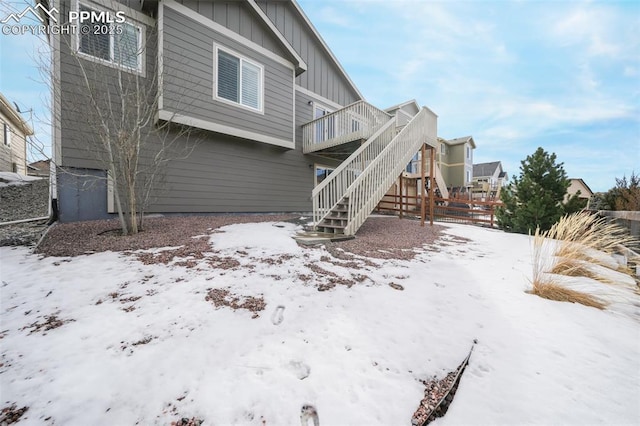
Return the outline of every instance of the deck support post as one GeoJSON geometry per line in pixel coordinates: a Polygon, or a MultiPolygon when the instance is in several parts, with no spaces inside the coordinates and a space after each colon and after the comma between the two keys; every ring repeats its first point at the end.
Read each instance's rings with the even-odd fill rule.
{"type": "Polygon", "coordinates": [[[402,172],[399,177],[399,185],[400,199],[399,208],[400,206],[399,218],[402,219],[403,217],[403,179],[402,172]]]}
{"type": "Polygon", "coordinates": [[[426,151],[425,146],[427,145],[423,143],[421,146],[421,176],[420,180],[421,184],[421,192],[420,190],[421,196],[421,226],[424,227],[426,212],[426,190],[425,186],[426,180],[426,157],[425,159],[426,151]]]}
{"type": "Polygon", "coordinates": [[[430,211],[430,225],[433,226],[434,216],[434,186],[435,182],[434,175],[434,170],[435,164],[434,166],[435,148],[430,146],[430,171],[429,175],[430,181],[429,189],[430,211]]]}

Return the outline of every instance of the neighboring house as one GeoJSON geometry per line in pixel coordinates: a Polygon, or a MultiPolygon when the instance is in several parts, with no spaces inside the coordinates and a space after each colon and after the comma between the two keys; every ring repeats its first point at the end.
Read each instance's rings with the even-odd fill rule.
{"type": "Polygon", "coordinates": [[[586,205],[588,209],[589,201],[594,194],[584,180],[580,178],[570,178],[570,184],[567,190],[564,201],[565,202],[574,195],[578,194],[578,198],[586,200],[586,205]]]}
{"type": "Polygon", "coordinates": [[[48,160],[41,160],[34,162],[28,164],[27,169],[27,175],[49,178],[50,174],[50,164],[51,160],[47,159],[48,160]]]}
{"type": "Polygon", "coordinates": [[[469,187],[473,179],[473,152],[477,146],[472,136],[466,136],[448,140],[442,138],[438,138],[439,145],[436,157],[436,163],[440,168],[447,187],[456,190],[469,187]]]}
{"type": "Polygon", "coordinates": [[[497,198],[499,198],[500,189],[502,188],[508,178],[508,174],[504,171],[500,161],[493,162],[473,164],[473,191],[479,193],[483,196],[488,195],[493,195],[497,198]]]}
{"type": "MultiPolygon", "coordinates": [[[[367,102],[295,0],[271,1],[255,0],[233,1],[162,0],[158,1],[59,0],[52,2],[64,17],[71,10],[125,12],[126,19],[121,36],[88,34],[77,36],[53,34],[50,39],[54,52],[54,75],[59,78],[59,96],[54,103],[54,164],[59,165],[54,190],[61,222],[114,217],[113,200],[103,165],[95,161],[86,145],[94,138],[82,107],[88,104],[78,63],[105,81],[118,69],[144,77],[143,82],[159,92],[157,120],[196,128],[200,140],[187,157],[173,159],[164,168],[163,185],[154,188],[147,213],[312,212],[319,230],[353,235],[424,142],[436,147],[437,116],[425,107],[400,106],[389,114],[367,102]],[[116,55],[128,50],[141,53],[125,57],[116,55]]],[[[187,146],[188,142],[179,137],[178,143],[187,146]]]]}
{"type": "Polygon", "coordinates": [[[0,92],[0,125],[2,133],[2,142],[0,145],[0,171],[13,172],[25,175],[27,174],[27,162],[26,146],[27,148],[26,136],[33,135],[33,131],[21,116],[21,115],[0,92]]]}

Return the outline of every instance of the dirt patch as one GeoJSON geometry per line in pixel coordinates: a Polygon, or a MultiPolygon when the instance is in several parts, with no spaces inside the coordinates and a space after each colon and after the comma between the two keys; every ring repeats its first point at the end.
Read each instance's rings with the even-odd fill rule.
{"type": "Polygon", "coordinates": [[[447,228],[440,225],[432,225],[426,224],[421,228],[420,222],[412,219],[399,219],[395,217],[369,217],[358,231],[355,239],[338,242],[333,242],[326,244],[326,248],[332,256],[342,260],[352,260],[354,255],[382,259],[388,259],[411,260],[422,250],[425,245],[431,245],[443,235],[442,231],[447,228]]]}
{"type": "Polygon", "coordinates": [[[17,404],[12,404],[12,405],[2,408],[0,412],[0,425],[7,425],[19,422],[24,413],[30,408],[28,407],[17,408],[17,404]]]}
{"type": "Polygon", "coordinates": [[[204,299],[213,303],[217,308],[222,307],[229,307],[234,310],[241,309],[247,310],[253,313],[252,318],[258,318],[259,316],[258,312],[264,311],[266,304],[263,297],[242,296],[231,293],[228,289],[208,289],[207,295],[204,299]]]}
{"type": "Polygon", "coordinates": [[[43,322],[35,322],[20,329],[23,330],[31,329],[29,334],[39,332],[43,332],[45,335],[47,331],[58,328],[67,323],[75,321],[74,319],[69,319],[63,320],[57,317],[57,312],[56,314],[45,316],[43,322]]]}
{"type": "MultiPolygon", "coordinates": [[[[172,246],[184,246],[185,248],[167,255],[172,259],[176,256],[188,255],[202,249],[206,246],[206,250],[211,251],[207,238],[191,238],[197,235],[207,235],[219,228],[230,224],[286,221],[297,219],[296,215],[226,215],[222,216],[191,216],[151,218],[145,220],[144,230],[135,235],[121,236],[114,233],[104,232],[119,228],[119,222],[115,220],[89,221],[60,224],[53,226],[36,251],[46,256],[76,256],[84,254],[108,251],[114,251],[118,252],[140,250],[172,246]]],[[[158,261],[157,256],[150,256],[149,260],[158,261]]]]}

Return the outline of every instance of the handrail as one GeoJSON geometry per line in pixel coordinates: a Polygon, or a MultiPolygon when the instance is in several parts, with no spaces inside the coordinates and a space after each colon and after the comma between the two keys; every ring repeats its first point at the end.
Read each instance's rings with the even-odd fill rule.
{"type": "Polygon", "coordinates": [[[423,143],[436,147],[436,116],[424,107],[370,163],[366,169],[354,180],[345,193],[349,203],[347,225],[343,232],[347,235],[353,235],[362,224],[400,174],[423,143]]]}
{"type": "Polygon", "coordinates": [[[312,190],[313,215],[314,223],[318,224],[343,198],[345,193],[349,187],[373,160],[383,151],[387,144],[393,140],[395,133],[395,118],[390,118],[382,127],[375,132],[372,136],[344,161],[325,179],[317,186],[312,190]]]}
{"type": "Polygon", "coordinates": [[[310,121],[302,126],[303,136],[303,152],[307,153],[329,148],[341,144],[360,139],[367,139],[392,117],[389,114],[364,101],[360,100],[336,111],[310,121]]]}

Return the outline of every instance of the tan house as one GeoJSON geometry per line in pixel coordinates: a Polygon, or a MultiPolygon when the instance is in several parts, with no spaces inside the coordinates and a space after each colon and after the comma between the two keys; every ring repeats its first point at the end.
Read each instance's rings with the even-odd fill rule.
{"type": "Polygon", "coordinates": [[[570,178],[570,185],[565,196],[565,202],[571,197],[579,192],[578,198],[587,200],[587,209],[589,206],[589,201],[594,194],[587,184],[580,178],[570,178]]]}
{"type": "Polygon", "coordinates": [[[0,92],[0,125],[2,133],[0,147],[0,171],[18,173],[23,175],[27,175],[26,136],[32,135],[33,131],[27,123],[23,119],[20,114],[0,92]]]}

